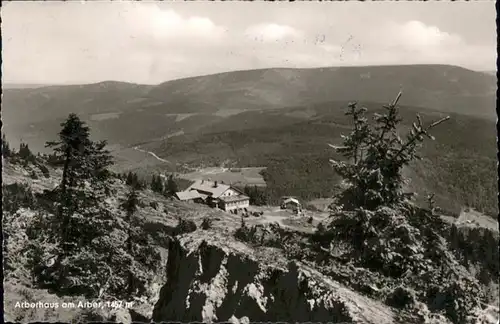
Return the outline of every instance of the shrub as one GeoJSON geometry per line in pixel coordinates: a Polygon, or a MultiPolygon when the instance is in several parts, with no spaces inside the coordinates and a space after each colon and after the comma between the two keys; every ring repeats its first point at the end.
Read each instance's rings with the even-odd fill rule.
{"type": "Polygon", "coordinates": [[[180,235],[193,232],[197,230],[197,227],[194,221],[190,220],[186,220],[182,218],[179,218],[179,221],[177,226],[175,227],[174,232],[174,236],[180,235]]]}
{"type": "Polygon", "coordinates": [[[234,236],[237,240],[256,246],[266,246],[271,247],[282,248],[284,243],[285,232],[278,223],[273,223],[264,225],[260,224],[248,227],[243,220],[241,227],[235,231],[234,236]]]}
{"type": "Polygon", "coordinates": [[[207,230],[211,228],[212,226],[212,220],[210,218],[206,217],[204,217],[201,224],[201,228],[204,230],[207,230]]]}
{"type": "Polygon", "coordinates": [[[403,286],[399,286],[392,290],[386,298],[386,304],[390,306],[395,308],[402,309],[411,306],[417,302],[415,297],[414,292],[403,286]]]}
{"type": "Polygon", "coordinates": [[[30,178],[34,180],[38,180],[39,179],[37,173],[33,170],[31,170],[30,174],[30,178]]]}
{"type": "Polygon", "coordinates": [[[454,323],[469,323],[474,315],[475,310],[481,307],[481,304],[485,302],[485,297],[477,281],[466,274],[451,269],[446,272],[446,276],[435,273],[435,277],[441,282],[432,284],[427,289],[426,294],[427,302],[430,310],[435,312],[444,311],[446,316],[454,323]]]}
{"type": "Polygon", "coordinates": [[[13,212],[17,211],[20,208],[33,208],[36,204],[36,200],[31,188],[27,185],[18,182],[12,184],[3,186],[3,192],[2,207],[4,211],[13,212]]]}
{"type": "Polygon", "coordinates": [[[318,224],[316,230],[317,233],[320,234],[324,233],[326,230],[326,228],[322,222],[321,222],[319,223],[318,224]]]}
{"type": "Polygon", "coordinates": [[[159,206],[158,202],[154,201],[151,201],[150,203],[150,207],[156,210],[157,210],[159,206]]]}
{"type": "Polygon", "coordinates": [[[234,236],[237,239],[244,242],[248,241],[249,228],[247,226],[245,221],[243,217],[241,217],[241,226],[235,231],[234,236]]]}

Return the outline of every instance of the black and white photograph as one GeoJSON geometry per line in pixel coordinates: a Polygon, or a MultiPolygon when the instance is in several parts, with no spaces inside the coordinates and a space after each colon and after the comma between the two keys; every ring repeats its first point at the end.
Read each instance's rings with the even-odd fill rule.
{"type": "Polygon", "coordinates": [[[252,323],[499,324],[499,260],[497,126],[497,45],[495,1],[277,1],[15,1],[1,3],[2,36],[2,205],[4,322],[217,323],[248,324],[252,323]]]}

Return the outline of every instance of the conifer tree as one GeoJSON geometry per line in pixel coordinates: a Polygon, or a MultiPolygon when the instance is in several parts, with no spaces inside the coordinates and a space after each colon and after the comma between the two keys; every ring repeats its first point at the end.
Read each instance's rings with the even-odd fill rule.
{"type": "Polygon", "coordinates": [[[139,190],[144,188],[146,187],[143,182],[139,180],[137,173],[133,173],[133,180],[132,182],[134,187],[139,190]]]}
{"type": "MultiPolygon", "coordinates": [[[[75,114],[70,114],[66,121],[61,124],[62,129],[59,133],[59,141],[46,143],[46,146],[53,149],[56,157],[64,161],[62,178],[59,186],[55,189],[55,193],[58,197],[57,207],[55,212],[59,226],[60,245],[61,249],[58,260],[59,264],[68,256],[83,248],[88,248],[94,239],[107,234],[112,226],[110,221],[111,217],[108,211],[102,208],[100,204],[110,193],[110,173],[108,169],[113,163],[110,153],[105,148],[106,142],[93,142],[90,138],[90,128],[75,114]]],[[[63,280],[66,274],[60,271],[58,280],[63,280]]]]}
{"type": "Polygon", "coordinates": [[[7,142],[5,134],[2,134],[2,156],[5,158],[9,157],[13,154],[12,153],[9,143],[7,142]]]}
{"type": "Polygon", "coordinates": [[[345,114],[353,117],[353,130],[348,136],[342,136],[343,142],[342,146],[329,145],[343,155],[348,161],[339,161],[331,160],[333,167],[345,180],[347,187],[339,196],[337,203],[348,209],[353,209],[361,207],[372,211],[383,204],[388,206],[397,204],[408,198],[411,194],[403,192],[404,179],[401,173],[403,167],[419,157],[416,152],[425,138],[435,139],[427,132],[432,128],[449,119],[449,116],[439,120],[427,126],[423,125],[421,118],[417,114],[417,122],[412,124],[412,128],[404,140],[397,134],[397,127],[401,120],[398,114],[397,104],[401,96],[400,92],[393,103],[383,107],[388,111],[384,114],[374,114],[374,126],[371,128],[365,115],[367,108],[359,108],[356,102],[349,105],[349,111],[345,114]]]}
{"type": "Polygon", "coordinates": [[[166,189],[166,193],[168,196],[172,196],[176,194],[175,193],[179,191],[178,185],[174,178],[172,174],[170,174],[167,181],[166,189]]]}
{"type": "Polygon", "coordinates": [[[264,205],[268,202],[267,201],[265,191],[259,188],[255,185],[254,186],[250,186],[246,185],[244,189],[245,194],[250,198],[250,204],[259,206],[264,205]]]}
{"type": "Polygon", "coordinates": [[[157,182],[156,175],[152,175],[150,186],[150,189],[155,192],[156,192],[157,188],[157,182]]]}
{"type": "Polygon", "coordinates": [[[153,175],[151,183],[151,190],[158,193],[163,193],[164,190],[163,181],[160,175],[153,175]]]}
{"type": "Polygon", "coordinates": [[[129,171],[126,177],[126,185],[133,186],[134,179],[133,175],[131,171],[129,171]]]}
{"type": "Polygon", "coordinates": [[[20,143],[19,153],[18,153],[20,158],[26,161],[34,161],[34,156],[29,148],[28,144],[24,143],[20,143]]]}
{"type": "Polygon", "coordinates": [[[156,191],[157,186],[157,182],[156,175],[153,175],[151,179],[150,188],[152,191],[156,191]]]}

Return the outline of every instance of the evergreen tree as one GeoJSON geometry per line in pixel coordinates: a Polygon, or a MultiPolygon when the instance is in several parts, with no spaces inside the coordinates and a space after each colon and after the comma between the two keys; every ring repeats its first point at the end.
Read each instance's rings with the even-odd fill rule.
{"type": "Polygon", "coordinates": [[[18,153],[20,158],[26,161],[34,161],[35,156],[33,154],[30,150],[28,144],[24,143],[20,143],[19,153],[18,153]]]}
{"type": "Polygon", "coordinates": [[[166,190],[166,194],[169,196],[174,196],[176,192],[180,191],[179,190],[178,185],[172,174],[170,174],[167,181],[166,190]]]}
{"type": "Polygon", "coordinates": [[[133,173],[133,179],[132,184],[136,189],[140,190],[146,187],[143,182],[140,181],[137,174],[135,173],[133,173]]]}
{"type": "Polygon", "coordinates": [[[401,95],[400,93],[392,104],[383,107],[388,111],[384,114],[375,114],[374,121],[374,128],[370,126],[365,116],[366,108],[359,108],[356,102],[349,105],[349,110],[346,115],[352,116],[354,124],[352,132],[348,136],[343,136],[343,146],[329,145],[343,155],[348,162],[330,160],[334,168],[345,180],[347,187],[338,197],[338,203],[347,209],[353,209],[361,207],[369,210],[373,210],[382,205],[394,205],[407,199],[411,194],[403,192],[404,179],[401,173],[403,167],[419,157],[417,151],[425,137],[434,139],[427,131],[450,118],[448,117],[441,119],[427,126],[423,126],[421,118],[417,114],[417,123],[413,123],[413,127],[404,140],[397,134],[397,127],[401,120],[398,115],[397,103],[401,95]]]}
{"type": "Polygon", "coordinates": [[[267,202],[266,194],[264,190],[256,186],[250,186],[246,185],[244,189],[244,193],[250,198],[250,204],[260,206],[265,205],[267,202]]]}
{"type": "MultiPolygon", "coordinates": [[[[138,195],[136,190],[133,186],[121,206],[126,213],[127,232],[126,249],[127,253],[131,256],[133,256],[133,240],[134,242],[133,233],[133,229],[132,231],[134,225],[133,218],[134,213],[137,211],[138,199],[138,195]]],[[[134,289],[133,274],[131,269],[129,269],[127,279],[127,294],[130,298],[133,293],[134,289]]]]}
{"type": "Polygon", "coordinates": [[[67,120],[61,124],[62,129],[59,134],[59,142],[49,142],[45,145],[53,149],[56,157],[64,161],[62,179],[60,184],[55,190],[58,200],[56,211],[56,215],[59,226],[60,248],[60,254],[58,258],[58,280],[60,284],[69,274],[70,268],[59,267],[68,256],[73,255],[84,248],[91,248],[94,239],[105,236],[112,228],[111,216],[107,210],[102,208],[101,204],[110,193],[110,173],[107,168],[113,164],[109,151],[104,149],[106,142],[94,142],[90,140],[90,129],[76,114],[70,114],[67,120]]]}
{"type": "Polygon", "coordinates": [[[163,193],[164,190],[163,181],[160,175],[153,175],[151,183],[151,190],[158,193],[163,193]]]}
{"type": "Polygon", "coordinates": [[[11,151],[9,143],[7,142],[5,134],[2,134],[2,156],[5,158],[9,157],[12,155],[12,151],[11,151]]]}
{"type": "Polygon", "coordinates": [[[137,174],[133,172],[129,172],[126,177],[126,184],[132,187],[137,190],[142,190],[144,187],[143,183],[140,181],[137,174]]]}
{"type": "Polygon", "coordinates": [[[152,175],[152,177],[150,185],[150,189],[155,192],[156,192],[157,188],[157,182],[156,175],[152,175]]]}
{"type": "Polygon", "coordinates": [[[130,170],[126,177],[126,185],[133,186],[134,182],[134,177],[131,171],[130,170]]]}

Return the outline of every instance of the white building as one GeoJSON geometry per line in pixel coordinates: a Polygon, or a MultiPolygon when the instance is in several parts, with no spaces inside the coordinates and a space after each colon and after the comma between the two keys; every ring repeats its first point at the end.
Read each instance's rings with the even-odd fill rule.
{"type": "Polygon", "coordinates": [[[217,207],[223,210],[228,211],[236,210],[246,208],[249,206],[249,197],[245,195],[237,189],[229,185],[221,184],[216,181],[215,182],[204,180],[198,180],[189,187],[186,191],[197,191],[203,199],[210,205],[213,207],[217,207]]]}
{"type": "Polygon", "coordinates": [[[299,210],[301,209],[301,205],[299,201],[295,198],[289,197],[285,197],[287,198],[282,199],[281,206],[282,209],[286,209],[299,210]]]}

